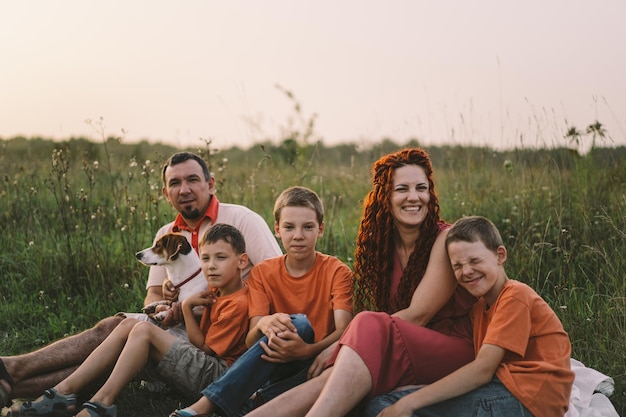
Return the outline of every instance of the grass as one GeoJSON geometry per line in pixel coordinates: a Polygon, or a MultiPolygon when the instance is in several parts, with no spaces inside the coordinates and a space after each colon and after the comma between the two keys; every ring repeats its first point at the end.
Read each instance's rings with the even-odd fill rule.
{"type": "MultiPolygon", "coordinates": [[[[160,164],[176,149],[163,145],[127,145],[114,138],[103,138],[100,144],[79,138],[60,143],[41,139],[16,139],[0,141],[0,219],[3,231],[0,252],[0,355],[17,354],[35,349],[55,339],[81,331],[117,311],[136,311],[142,306],[147,270],[134,259],[133,254],[150,243],[157,229],[176,214],[160,195],[160,164]]],[[[500,229],[509,251],[508,276],[528,283],[544,297],[560,317],[571,338],[574,358],[614,378],[617,386],[612,400],[620,415],[626,415],[626,216],[626,148],[594,148],[584,156],[566,147],[501,151],[484,148],[449,146],[428,148],[435,168],[435,179],[444,218],[451,222],[464,215],[478,214],[490,217],[500,229]]],[[[317,191],[325,202],[327,227],[318,248],[351,264],[362,201],[370,186],[370,166],[379,156],[402,147],[388,140],[365,150],[349,144],[331,148],[296,135],[285,139],[278,145],[264,143],[247,150],[235,148],[215,150],[207,140],[197,151],[209,161],[217,179],[217,194],[222,201],[247,205],[262,215],[271,225],[273,201],[284,188],[300,183],[317,191]]],[[[166,415],[187,399],[150,393],[132,383],[117,402],[122,415],[166,415]]]]}

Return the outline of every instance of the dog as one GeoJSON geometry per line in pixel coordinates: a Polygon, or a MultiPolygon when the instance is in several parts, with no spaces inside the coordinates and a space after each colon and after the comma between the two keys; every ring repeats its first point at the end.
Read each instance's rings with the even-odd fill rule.
{"type": "MultiPolygon", "coordinates": [[[[208,289],[207,281],[202,273],[200,258],[183,234],[177,233],[168,233],[157,239],[153,246],[140,251],[135,254],[136,259],[147,266],[163,265],[167,272],[168,278],[179,292],[177,300],[181,302],[193,294],[208,289]]],[[[143,312],[158,322],[162,321],[167,315],[167,311],[155,312],[158,306],[170,303],[166,301],[158,301],[144,307],[143,312]]],[[[201,315],[204,307],[199,306],[194,309],[194,314],[201,315]]]]}

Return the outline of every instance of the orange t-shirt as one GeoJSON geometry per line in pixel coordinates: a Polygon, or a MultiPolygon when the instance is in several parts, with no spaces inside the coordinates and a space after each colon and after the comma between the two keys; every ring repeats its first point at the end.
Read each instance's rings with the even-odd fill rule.
{"type": "Polygon", "coordinates": [[[476,354],[483,344],[496,345],[506,350],[504,357],[495,374],[512,394],[535,416],[550,417],[562,417],[567,410],[574,374],[570,368],[571,347],[569,338],[557,316],[547,303],[531,288],[525,284],[514,280],[508,280],[496,301],[488,310],[485,300],[481,298],[474,307],[472,316],[474,324],[474,343],[476,354]]]}
{"type": "Polygon", "coordinates": [[[201,318],[200,327],[205,334],[205,344],[211,348],[217,356],[225,360],[229,367],[240,356],[246,351],[245,339],[248,329],[248,287],[244,286],[243,288],[231,294],[217,297],[217,301],[208,309],[205,309],[201,318]]]}
{"type": "Polygon", "coordinates": [[[266,260],[254,266],[251,271],[248,279],[249,291],[249,317],[263,316],[279,313],[295,314],[300,313],[306,314],[315,332],[315,342],[320,341],[335,330],[334,311],[340,309],[352,312],[352,295],[353,275],[348,266],[334,257],[316,251],[316,259],[312,268],[304,275],[296,278],[290,275],[285,266],[286,255],[266,260]]]}

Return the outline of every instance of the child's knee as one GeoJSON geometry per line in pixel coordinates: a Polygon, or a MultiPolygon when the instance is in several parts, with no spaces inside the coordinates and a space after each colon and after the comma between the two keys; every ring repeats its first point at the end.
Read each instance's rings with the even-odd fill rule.
{"type": "Polygon", "coordinates": [[[293,324],[296,328],[298,333],[303,340],[308,343],[314,343],[314,331],[310,322],[305,314],[293,314],[290,316],[293,324]]]}

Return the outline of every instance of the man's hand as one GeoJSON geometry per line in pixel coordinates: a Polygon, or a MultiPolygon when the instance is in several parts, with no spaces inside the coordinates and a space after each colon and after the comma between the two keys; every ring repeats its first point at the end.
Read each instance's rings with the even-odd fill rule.
{"type": "Polygon", "coordinates": [[[162,291],[164,299],[167,300],[172,301],[176,301],[178,298],[179,290],[175,288],[174,284],[168,279],[166,279],[163,283],[162,287],[162,291]]]}

